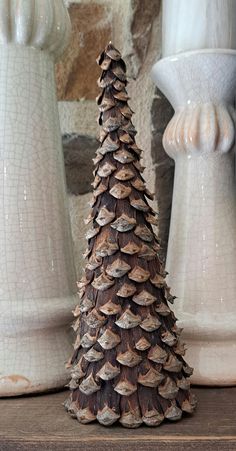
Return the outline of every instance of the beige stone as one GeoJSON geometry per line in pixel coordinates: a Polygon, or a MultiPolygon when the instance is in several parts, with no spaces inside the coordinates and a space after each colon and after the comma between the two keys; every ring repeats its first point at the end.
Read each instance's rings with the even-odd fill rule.
{"type": "Polygon", "coordinates": [[[89,2],[75,3],[70,4],[69,10],[72,26],[72,33],[69,45],[62,59],[56,66],[57,92],[59,100],[77,100],[82,98],[93,99],[98,94],[98,90],[96,81],[100,71],[95,61],[99,53],[111,38],[111,22],[112,14],[109,4],[100,4],[94,1],[93,3],[89,2]]]}
{"type": "Polygon", "coordinates": [[[70,14],[72,25],[72,36],[69,45],[61,62],[57,64],[56,70],[58,97],[61,100],[77,100],[82,98],[93,99],[97,94],[96,80],[99,75],[99,70],[96,65],[95,60],[99,53],[111,39],[117,48],[119,48],[127,64],[127,69],[128,75],[132,78],[136,78],[147,55],[152,35],[153,24],[158,16],[160,9],[160,0],[75,0],[66,2],[70,14]]]}
{"type": "Polygon", "coordinates": [[[96,119],[98,115],[98,111],[95,99],[93,100],[67,101],[59,101],[58,103],[59,115],[61,131],[63,134],[78,133],[84,135],[97,136],[98,132],[98,127],[96,119]]]}

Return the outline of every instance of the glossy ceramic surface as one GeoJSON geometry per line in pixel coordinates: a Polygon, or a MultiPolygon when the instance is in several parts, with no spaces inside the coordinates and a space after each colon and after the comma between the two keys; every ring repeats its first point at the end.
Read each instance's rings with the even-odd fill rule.
{"type": "MultiPolygon", "coordinates": [[[[67,375],[64,364],[71,352],[71,343],[69,332],[76,292],[69,219],[66,196],[63,159],[55,89],[53,54],[63,50],[65,30],[68,26],[68,16],[61,1],[26,0],[0,2],[1,8],[11,5],[11,20],[16,26],[9,29],[14,39],[2,41],[3,32],[1,28],[0,58],[0,244],[0,397],[46,390],[63,386],[67,381],[67,375]],[[41,36],[42,50],[36,49],[36,34],[41,36]],[[50,21],[50,27],[46,29],[42,16],[50,21]],[[44,16],[38,14],[44,4],[44,16]],[[28,35],[23,44],[21,37],[28,35]],[[60,33],[58,22],[64,31],[60,33]],[[61,40],[59,45],[58,38],[59,34],[61,40]]],[[[2,21],[2,9],[0,15],[2,21]]]]}
{"type": "Polygon", "coordinates": [[[163,14],[162,41],[163,57],[190,50],[211,48],[236,49],[236,4],[235,0],[163,0],[163,14]]]}
{"type": "Polygon", "coordinates": [[[175,177],[167,262],[166,266],[169,273],[169,283],[173,292],[178,298],[175,305],[175,313],[184,329],[183,338],[188,347],[187,356],[188,361],[195,369],[192,381],[199,384],[216,385],[231,385],[236,384],[236,219],[235,155],[234,151],[235,129],[235,116],[234,103],[236,88],[236,51],[209,51],[190,52],[161,60],[153,68],[152,75],[155,82],[171,102],[175,109],[175,114],[165,131],[163,143],[167,152],[175,161],[175,177]]]}
{"type": "Polygon", "coordinates": [[[67,45],[71,27],[68,13],[63,0],[0,0],[0,45],[8,44],[25,45],[42,50],[46,50],[55,57],[59,57],[67,45]]]}

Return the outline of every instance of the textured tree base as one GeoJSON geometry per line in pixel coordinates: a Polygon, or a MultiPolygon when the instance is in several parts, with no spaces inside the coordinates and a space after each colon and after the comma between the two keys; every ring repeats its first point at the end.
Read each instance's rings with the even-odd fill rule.
{"type": "MultiPolygon", "coordinates": [[[[159,426],[164,420],[177,421],[181,419],[182,415],[186,415],[192,413],[196,404],[196,398],[192,393],[189,401],[178,405],[177,403],[171,403],[164,413],[162,415],[158,409],[147,410],[143,416],[140,416],[140,408],[132,409],[132,398],[127,400],[127,407],[129,410],[125,411],[120,415],[110,408],[104,408],[103,410],[97,411],[88,407],[82,408],[79,407],[78,402],[73,402],[73,395],[71,394],[69,398],[65,401],[64,405],[66,409],[72,417],[77,419],[82,424],[86,424],[91,423],[97,420],[102,426],[110,426],[117,422],[121,423],[125,428],[137,428],[143,424],[152,427],[159,426]]],[[[147,392],[146,395],[154,396],[152,394],[147,392]]],[[[148,404],[148,399],[146,399],[146,403],[148,404]]]]}

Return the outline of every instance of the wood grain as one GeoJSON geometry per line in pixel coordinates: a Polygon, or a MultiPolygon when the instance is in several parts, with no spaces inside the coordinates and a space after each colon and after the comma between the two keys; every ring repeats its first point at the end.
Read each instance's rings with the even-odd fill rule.
{"type": "Polygon", "coordinates": [[[150,428],[143,426],[135,430],[130,430],[117,426],[106,428],[97,424],[83,425],[74,420],[66,413],[62,404],[67,396],[66,392],[28,397],[11,398],[0,400],[1,415],[0,420],[0,451],[42,451],[46,450],[53,451],[85,451],[89,450],[104,451],[120,451],[125,449],[129,451],[206,451],[236,451],[236,388],[194,388],[194,392],[198,399],[198,407],[196,413],[192,416],[187,416],[179,423],[166,423],[156,428],[150,428]]]}

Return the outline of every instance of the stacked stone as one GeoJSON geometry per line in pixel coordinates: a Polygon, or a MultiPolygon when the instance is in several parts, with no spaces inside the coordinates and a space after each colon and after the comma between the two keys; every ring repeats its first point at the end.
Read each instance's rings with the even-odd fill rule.
{"type": "Polygon", "coordinates": [[[149,205],[147,199],[153,199],[146,187],[142,176],[143,168],[140,162],[141,151],[135,142],[136,131],[131,120],[133,113],[128,104],[126,66],[119,53],[110,43],[97,60],[103,72],[97,83],[103,89],[97,100],[100,112],[99,123],[101,127],[100,136],[100,146],[94,161],[95,165],[93,188],[92,209],[87,222],[93,224],[87,235],[88,247],[85,256],[88,260],[83,278],[79,284],[80,303],[75,310],[74,314],[77,319],[74,326],[77,336],[74,347],[74,353],[69,363],[71,369],[70,396],[65,404],[68,411],[82,423],[88,423],[97,419],[102,424],[107,426],[119,421],[123,426],[134,428],[144,423],[150,426],[158,426],[164,419],[179,420],[184,412],[192,412],[195,405],[188,378],[192,374],[192,370],[183,359],[184,347],[180,342],[179,336],[181,331],[176,324],[176,319],[169,305],[174,299],[165,281],[165,272],[158,257],[160,246],[152,228],[156,223],[155,213],[149,205]]]}

